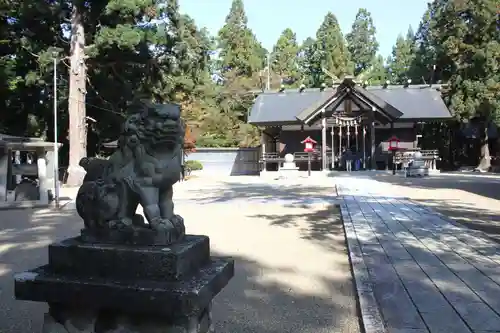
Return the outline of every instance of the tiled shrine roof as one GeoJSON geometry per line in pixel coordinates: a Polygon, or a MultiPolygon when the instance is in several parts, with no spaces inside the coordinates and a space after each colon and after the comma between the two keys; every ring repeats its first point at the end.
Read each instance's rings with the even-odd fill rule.
{"type": "MultiPolygon", "coordinates": [[[[363,88],[357,85],[351,89],[362,96],[364,92],[368,98],[380,100],[387,106],[400,112],[392,112],[396,121],[406,121],[441,120],[450,119],[452,115],[446,106],[438,89],[440,86],[419,85],[399,86],[368,86],[363,88]]],[[[285,90],[281,92],[264,92],[258,95],[253,106],[250,111],[248,123],[260,125],[272,124],[271,125],[299,123],[303,122],[305,110],[318,109],[322,107],[334,98],[341,89],[346,87],[344,82],[338,86],[324,89],[285,90]]],[[[343,111],[343,103],[340,103],[335,112],[343,111]]]]}

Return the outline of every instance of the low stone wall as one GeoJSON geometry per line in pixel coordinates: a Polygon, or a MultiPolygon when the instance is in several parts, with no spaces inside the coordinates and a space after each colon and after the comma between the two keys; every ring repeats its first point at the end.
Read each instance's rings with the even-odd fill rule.
{"type": "Polygon", "coordinates": [[[196,148],[196,152],[190,153],[185,160],[197,160],[201,162],[203,166],[203,170],[196,172],[201,174],[228,175],[232,176],[243,175],[259,175],[259,158],[260,152],[259,148],[196,148]]]}

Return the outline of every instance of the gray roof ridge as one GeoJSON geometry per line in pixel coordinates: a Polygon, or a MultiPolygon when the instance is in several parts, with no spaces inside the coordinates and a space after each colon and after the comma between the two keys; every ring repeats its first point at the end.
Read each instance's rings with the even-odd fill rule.
{"type": "MultiPolygon", "coordinates": [[[[433,90],[433,89],[437,90],[446,85],[442,84],[435,84],[431,85],[427,84],[420,84],[418,85],[409,85],[408,87],[404,87],[404,85],[390,85],[386,87],[382,86],[367,86],[363,88],[369,91],[372,90],[389,90],[412,89],[417,89],[424,90],[428,89],[433,90]]],[[[261,95],[275,95],[280,94],[284,95],[289,94],[299,94],[310,93],[321,92],[321,88],[305,88],[302,92],[297,88],[293,89],[286,89],[282,92],[273,90],[267,91],[255,91],[255,93],[259,93],[261,95]]],[[[329,87],[324,89],[323,92],[334,92],[338,86],[329,87]]]]}

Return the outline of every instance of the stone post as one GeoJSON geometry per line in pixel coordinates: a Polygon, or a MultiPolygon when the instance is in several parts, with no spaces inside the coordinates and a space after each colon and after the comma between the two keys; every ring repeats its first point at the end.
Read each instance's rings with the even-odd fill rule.
{"type": "Polygon", "coordinates": [[[55,195],[55,184],[54,179],[55,175],[54,171],[55,157],[55,152],[52,150],[48,151],[46,151],[45,155],[47,166],[47,181],[48,187],[52,192],[53,195],[55,195]]]}
{"type": "MultiPolygon", "coordinates": [[[[16,149],[15,154],[14,162],[19,165],[20,163],[21,165],[21,153],[18,149],[17,151],[16,149]]],[[[21,175],[15,175],[15,177],[13,177],[15,180],[15,185],[19,184],[21,181],[21,175]]]]}
{"type": "Polygon", "coordinates": [[[0,146],[0,201],[6,201],[7,199],[8,174],[9,164],[10,162],[11,164],[11,159],[8,148],[4,146],[0,146]]]}
{"type": "Polygon", "coordinates": [[[48,193],[50,186],[48,182],[47,175],[47,165],[45,155],[45,148],[37,148],[36,152],[37,156],[37,165],[39,185],[39,199],[42,204],[49,204],[49,198],[48,193]]]}

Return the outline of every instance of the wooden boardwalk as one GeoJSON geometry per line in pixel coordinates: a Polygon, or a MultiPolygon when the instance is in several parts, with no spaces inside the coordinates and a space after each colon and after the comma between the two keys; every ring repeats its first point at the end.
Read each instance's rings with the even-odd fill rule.
{"type": "Polygon", "coordinates": [[[391,197],[387,187],[382,189],[375,180],[342,179],[337,186],[346,235],[365,327],[367,333],[383,332],[414,333],[460,333],[464,332],[485,333],[500,332],[500,246],[480,232],[460,227],[440,214],[403,198],[391,197]]]}

